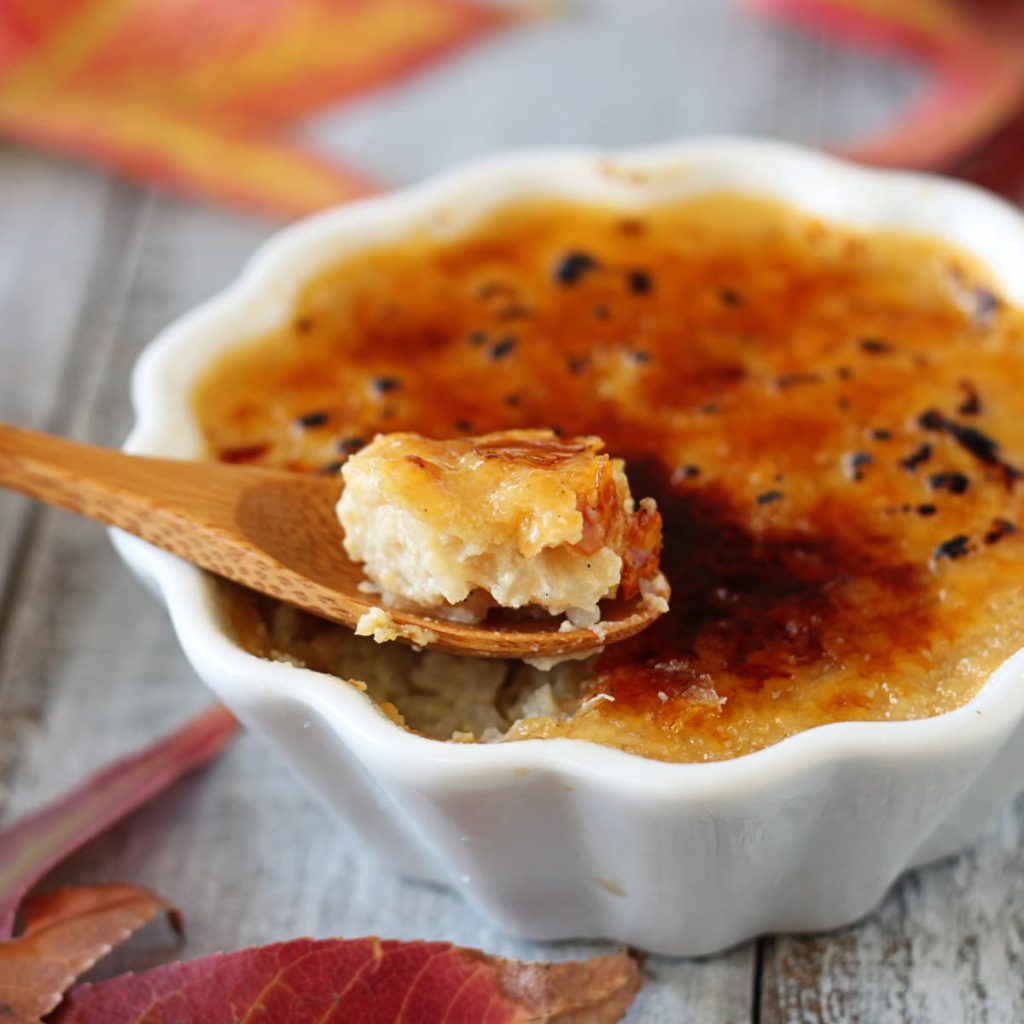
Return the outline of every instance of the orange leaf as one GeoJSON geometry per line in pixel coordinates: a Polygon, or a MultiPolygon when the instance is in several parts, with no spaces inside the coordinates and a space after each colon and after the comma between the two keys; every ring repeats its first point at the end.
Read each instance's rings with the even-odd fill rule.
{"type": "Polygon", "coordinates": [[[1024,108],[1024,18],[1017,0],[904,0],[900,4],[884,0],[745,0],[752,10],[778,15],[836,35],[855,44],[905,55],[930,67],[930,81],[923,95],[891,125],[872,137],[839,148],[845,155],[873,164],[955,172],[1010,194],[1024,185],[1024,131],[1017,121],[1024,108]],[[990,154],[986,144],[1008,133],[1014,141],[990,154]]]}
{"type": "Polygon", "coordinates": [[[54,1009],[67,989],[99,959],[149,921],[161,910],[167,910],[176,929],[180,930],[180,921],[176,912],[159,897],[143,889],[120,884],[57,890],[30,901],[26,908],[27,927],[18,938],[0,944],[0,1020],[30,1024],[54,1009]]]}
{"type": "Polygon", "coordinates": [[[163,187],[210,201],[235,205],[279,217],[294,218],[371,193],[376,190],[368,179],[274,135],[263,135],[212,120],[190,119],[169,111],[153,111],[124,102],[110,109],[102,132],[94,131],[95,112],[93,98],[70,95],[52,98],[45,108],[9,117],[3,127],[12,136],[53,149],[72,151],[114,171],[139,180],[159,182],[163,187]]]}
{"type": "Polygon", "coordinates": [[[393,80],[512,19],[498,8],[461,0],[258,0],[90,0],[86,6],[98,11],[117,5],[125,12],[69,72],[63,88],[143,104],[152,108],[173,107],[180,112],[225,115],[257,123],[290,120],[342,102],[393,80]]]}

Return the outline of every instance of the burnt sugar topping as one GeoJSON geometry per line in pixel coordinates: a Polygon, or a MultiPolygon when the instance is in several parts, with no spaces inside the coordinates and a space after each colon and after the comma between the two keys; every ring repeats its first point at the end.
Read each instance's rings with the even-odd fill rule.
{"type": "Polygon", "coordinates": [[[825,721],[920,718],[968,701],[997,665],[1024,642],[1022,502],[1024,455],[1024,319],[971,259],[932,240],[858,233],[756,198],[722,194],[634,215],[588,206],[531,203],[496,214],[462,239],[436,242],[425,236],[363,253],[324,273],[305,288],[286,329],[240,346],[213,369],[196,392],[196,409],[210,449],[218,457],[312,471],[342,462],[377,432],[410,431],[439,438],[455,436],[457,423],[476,433],[557,426],[565,438],[597,434],[625,464],[634,493],[655,497],[664,522],[662,566],[672,588],[671,610],[643,634],[605,650],[556,714],[525,716],[512,727],[512,736],[576,736],[671,760],[715,759],[744,753],[825,721]],[[481,287],[500,281],[502,302],[480,301],[481,287]],[[501,310],[528,309],[511,333],[501,310]]]}

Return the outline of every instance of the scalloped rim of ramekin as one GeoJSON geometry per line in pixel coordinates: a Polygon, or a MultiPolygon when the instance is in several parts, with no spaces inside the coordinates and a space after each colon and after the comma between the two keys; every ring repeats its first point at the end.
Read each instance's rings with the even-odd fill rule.
{"type": "MultiPolygon", "coordinates": [[[[136,423],[124,447],[133,453],[195,458],[202,442],[188,402],[197,372],[222,351],[282,321],[297,287],[326,262],[313,251],[372,226],[376,238],[352,245],[351,251],[409,230],[410,224],[435,218],[432,227],[457,234],[485,209],[532,196],[554,196],[642,209],[687,194],[726,190],[779,199],[834,222],[856,227],[916,232],[952,242],[986,264],[1012,302],[1024,303],[1024,220],[1014,208],[979,189],[931,176],[865,168],[797,146],[758,139],[714,138],[628,151],[538,150],[482,159],[419,186],[317,214],[277,232],[258,249],[234,283],[163,330],[141,353],[131,381],[136,423]],[[235,337],[225,341],[222,328],[233,321],[235,337]]],[[[201,675],[218,678],[221,696],[300,703],[323,717],[362,758],[418,781],[487,785],[488,775],[545,771],[597,781],[628,794],[719,801],[750,794],[795,774],[853,762],[926,760],[989,747],[993,753],[1024,714],[1024,649],[1006,660],[967,704],[943,715],[908,721],[828,723],[800,732],[761,750],[721,761],[670,763],[579,740],[558,738],[490,744],[466,744],[429,739],[395,725],[364,693],[332,676],[256,657],[233,643],[222,629],[209,582],[198,569],[125,534],[111,531],[117,549],[134,570],[157,585],[185,653],[201,675]]]]}

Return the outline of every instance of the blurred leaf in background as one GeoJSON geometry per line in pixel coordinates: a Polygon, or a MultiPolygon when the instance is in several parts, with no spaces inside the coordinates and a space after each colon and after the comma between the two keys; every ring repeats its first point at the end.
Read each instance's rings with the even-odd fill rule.
{"type": "Polygon", "coordinates": [[[470,0],[0,0],[0,133],[90,159],[128,175],[214,200],[293,217],[372,191],[373,185],[355,170],[321,157],[293,141],[288,132],[295,119],[380,87],[514,20],[509,12],[470,0]]]}
{"type": "Polygon", "coordinates": [[[851,44],[902,56],[926,65],[932,74],[924,94],[888,127],[875,136],[840,148],[841,153],[871,164],[953,173],[1019,201],[1024,199],[1024,4],[1019,0],[746,0],[747,7],[755,12],[773,15],[834,35],[851,44]]]}
{"type": "MultiPolygon", "coordinates": [[[[509,24],[537,17],[538,10],[573,17],[574,6],[553,1],[498,5],[486,0],[0,0],[0,134],[89,159],[128,175],[205,198],[291,218],[374,190],[375,184],[352,167],[318,154],[295,138],[296,123],[307,115],[340,107],[509,24]]],[[[923,64],[931,74],[924,94],[881,133],[839,150],[866,163],[955,173],[1017,199],[1024,197],[1024,0],[739,0],[745,9],[830,33],[845,42],[923,64]]]]}

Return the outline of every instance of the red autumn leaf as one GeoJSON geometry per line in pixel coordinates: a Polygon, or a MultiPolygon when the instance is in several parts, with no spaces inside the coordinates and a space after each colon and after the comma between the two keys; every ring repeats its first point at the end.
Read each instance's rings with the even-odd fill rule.
{"type": "Polygon", "coordinates": [[[28,890],[65,857],[185,774],[217,755],[236,730],[237,722],[225,708],[217,705],[192,720],[181,729],[146,750],[123,759],[95,775],[59,801],[0,832],[0,939],[10,939],[18,907],[28,890]]]}
{"type": "Polygon", "coordinates": [[[924,94],[897,120],[875,136],[840,148],[841,153],[871,164],[950,172],[1014,198],[1021,198],[1024,191],[1024,7],[1016,0],[829,0],[745,0],[752,10],[776,15],[827,32],[856,45],[899,54],[925,65],[931,72],[924,94]]]}
{"type": "Polygon", "coordinates": [[[348,941],[303,939],[229,954],[219,954],[74,988],[51,1021],[57,1024],[229,1024],[244,1020],[272,1021],[276,1024],[469,1024],[515,1024],[533,1021],[563,1024],[612,1024],[622,1018],[640,984],[637,961],[625,951],[585,961],[556,964],[523,964],[440,943],[384,941],[368,938],[348,941]]]}
{"type": "MultiPolygon", "coordinates": [[[[236,1024],[240,1019],[260,1019],[288,1024],[355,1022],[362,1024],[418,1024],[476,1022],[480,1024],[612,1024],[624,1015],[640,985],[637,962],[625,951],[579,963],[525,964],[439,943],[327,939],[303,939],[170,965],[96,984],[71,987],[78,976],[163,909],[180,931],[178,914],[153,892],[129,886],[110,885],[64,889],[30,898],[22,908],[23,928],[19,937],[0,942],[0,1023],[39,1024],[42,1015],[55,1022],[236,1024]]],[[[186,772],[219,752],[237,725],[226,709],[213,708],[147,751],[121,760],[57,803],[0,833],[0,902],[8,935],[23,894],[56,862],[186,772]]]]}
{"type": "Polygon", "coordinates": [[[35,1022],[55,1008],[66,990],[99,959],[149,921],[161,910],[167,910],[176,928],[181,927],[176,913],[158,896],[144,889],[119,885],[60,889],[29,900],[24,909],[26,928],[17,939],[0,943],[0,1020],[7,1022],[35,1022]]]}

